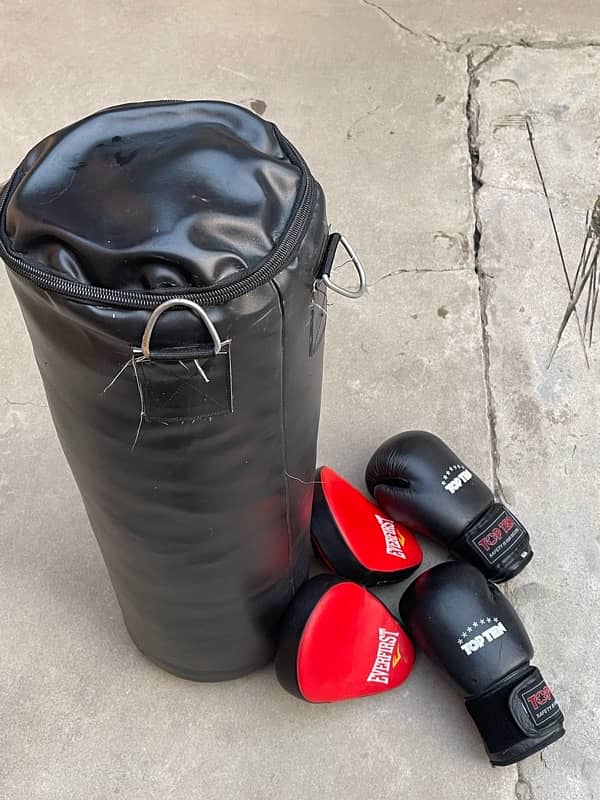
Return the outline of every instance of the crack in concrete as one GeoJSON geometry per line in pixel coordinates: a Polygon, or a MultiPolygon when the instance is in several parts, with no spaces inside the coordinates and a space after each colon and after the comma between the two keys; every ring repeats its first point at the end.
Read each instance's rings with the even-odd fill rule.
{"type": "MultiPolygon", "coordinates": [[[[533,50],[567,50],[600,47],[600,40],[533,40],[529,41],[522,38],[515,41],[501,42],[478,41],[470,36],[465,39],[454,47],[450,42],[450,49],[456,52],[463,52],[467,45],[470,45],[472,50],[475,47],[488,47],[493,49],[494,53],[500,50],[520,47],[533,50]]],[[[487,56],[484,60],[488,61],[487,56]]]]}
{"type": "Polygon", "coordinates": [[[492,42],[478,39],[478,34],[468,34],[456,41],[447,40],[425,31],[417,31],[395,17],[385,6],[370,0],[359,0],[363,5],[373,8],[399,29],[415,38],[431,43],[450,52],[458,53],[467,52],[471,55],[474,48],[478,47],[482,48],[489,47],[492,52],[488,54],[474,67],[475,71],[498,52],[498,50],[519,47],[531,49],[577,49],[587,47],[600,47],[600,40],[556,39],[528,39],[523,36],[517,40],[502,42],[492,42]],[[465,50],[470,46],[470,51],[465,50]]]}
{"type": "MultiPolygon", "coordinates": [[[[477,63],[472,65],[471,72],[474,74],[494,57],[500,48],[500,45],[482,45],[485,46],[489,46],[489,50],[487,54],[480,59],[477,63]]],[[[472,59],[473,54],[472,51],[470,54],[472,59]]]]}
{"type": "Polygon", "coordinates": [[[521,767],[517,766],[517,770],[519,773],[519,778],[515,786],[515,795],[518,800],[534,800],[533,790],[529,781],[524,778],[520,775],[520,768],[521,767]]]}
{"type": "MultiPolygon", "coordinates": [[[[505,502],[504,491],[499,475],[500,460],[497,427],[497,410],[491,380],[491,364],[489,318],[488,314],[490,297],[493,290],[490,281],[494,277],[485,273],[480,262],[480,253],[482,229],[478,203],[478,194],[482,187],[479,142],[479,104],[475,96],[479,81],[477,70],[494,56],[499,48],[495,48],[475,65],[471,53],[467,54],[467,99],[466,106],[468,151],[471,164],[471,193],[474,217],[473,244],[475,271],[478,277],[479,287],[479,305],[482,335],[483,375],[486,397],[486,405],[490,442],[490,449],[492,473],[492,487],[495,495],[501,502],[505,502]]],[[[515,764],[516,776],[514,792],[517,800],[534,800],[534,793],[530,782],[525,776],[522,764],[515,764]]],[[[504,587],[505,594],[510,598],[511,594],[509,587],[504,587]]]]}
{"type": "Polygon", "coordinates": [[[347,131],[346,135],[346,139],[349,140],[353,137],[355,129],[359,123],[375,114],[382,108],[382,104],[378,104],[372,109],[363,114],[353,121],[347,131]]]}
{"type": "Polygon", "coordinates": [[[437,46],[441,46],[450,49],[449,43],[429,33],[416,31],[398,20],[384,7],[370,0],[361,0],[361,4],[371,7],[375,9],[400,29],[416,38],[427,41],[431,41],[437,46]]]}
{"type": "Polygon", "coordinates": [[[445,273],[460,273],[468,270],[470,267],[451,267],[447,268],[420,268],[413,269],[401,268],[385,274],[381,276],[374,281],[368,284],[368,288],[372,288],[381,282],[392,277],[404,274],[427,274],[432,273],[436,274],[445,273]]]}
{"type": "Polygon", "coordinates": [[[470,53],[467,57],[467,73],[468,77],[466,110],[467,122],[467,138],[471,170],[471,193],[475,223],[473,233],[473,248],[475,268],[479,283],[480,316],[482,331],[482,348],[488,424],[490,436],[493,490],[497,498],[504,501],[504,494],[498,472],[499,458],[497,432],[497,415],[490,377],[490,346],[488,309],[491,287],[488,277],[481,268],[479,260],[481,237],[481,222],[478,205],[478,193],[482,186],[480,175],[479,130],[479,106],[475,96],[478,80],[472,58],[470,53]]]}
{"type": "Polygon", "coordinates": [[[47,408],[46,404],[37,403],[33,401],[14,401],[4,396],[1,398],[5,404],[9,405],[18,406],[32,406],[40,408],[47,408]]]}

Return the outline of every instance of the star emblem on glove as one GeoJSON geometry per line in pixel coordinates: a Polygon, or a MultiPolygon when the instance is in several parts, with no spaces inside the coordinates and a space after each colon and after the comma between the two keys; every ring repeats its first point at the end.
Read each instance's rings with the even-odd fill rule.
{"type": "Polygon", "coordinates": [[[476,632],[477,629],[486,625],[498,624],[500,618],[496,617],[490,618],[491,617],[483,618],[483,617],[478,620],[472,621],[470,625],[465,628],[462,632],[457,640],[457,644],[460,646],[470,638],[469,634],[476,632]]]}
{"type": "Polygon", "coordinates": [[[442,479],[445,482],[450,476],[450,475],[458,470],[464,469],[464,465],[456,463],[448,467],[444,473],[442,479]]]}

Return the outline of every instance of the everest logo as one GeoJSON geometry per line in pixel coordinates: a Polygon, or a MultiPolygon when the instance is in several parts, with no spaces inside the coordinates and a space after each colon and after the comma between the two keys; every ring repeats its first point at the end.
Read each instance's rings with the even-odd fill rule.
{"type": "Polygon", "coordinates": [[[397,530],[395,524],[392,520],[388,519],[376,514],[375,518],[379,525],[384,537],[386,553],[397,558],[406,559],[406,555],[402,548],[405,542],[404,538],[397,530]]]}
{"type": "Polygon", "coordinates": [[[465,485],[473,477],[471,472],[461,464],[456,464],[450,465],[442,477],[442,485],[444,489],[453,495],[465,485]]]}
{"type": "Polygon", "coordinates": [[[394,652],[398,643],[399,632],[389,631],[383,628],[378,628],[378,643],[377,654],[370,673],[366,681],[388,685],[389,682],[390,670],[398,665],[402,657],[399,648],[394,652]]]}

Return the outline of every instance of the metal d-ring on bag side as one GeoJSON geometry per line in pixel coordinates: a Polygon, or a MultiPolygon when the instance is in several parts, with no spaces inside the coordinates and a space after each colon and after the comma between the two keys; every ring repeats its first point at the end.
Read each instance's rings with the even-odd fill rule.
{"type": "Polygon", "coordinates": [[[338,233],[332,233],[329,238],[327,249],[321,273],[320,278],[326,287],[345,297],[352,299],[356,299],[362,296],[366,290],[367,286],[366,275],[362,264],[359,258],[346,238],[342,235],[338,233]],[[330,277],[331,272],[337,250],[340,245],[344,248],[358,276],[359,284],[356,289],[349,289],[333,282],[330,277]]]}
{"type": "Polygon", "coordinates": [[[337,243],[345,247],[359,274],[360,290],[343,293],[355,297],[364,287],[363,268],[344,239],[329,238],[324,195],[300,154],[275,126],[244,108],[221,102],[155,102],[108,108],[46,138],[23,159],[0,198],[0,250],[29,332],[56,430],[76,481],[131,636],[141,651],[166,670],[193,680],[225,680],[245,674],[271,659],[280,617],[307,574],[310,552],[309,527],[320,407],[327,285],[340,291],[328,278],[337,243]]]}

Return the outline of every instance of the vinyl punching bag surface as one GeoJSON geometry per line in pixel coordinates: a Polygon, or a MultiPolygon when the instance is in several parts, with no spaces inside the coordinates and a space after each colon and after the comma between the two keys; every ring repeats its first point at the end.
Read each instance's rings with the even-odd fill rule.
{"type": "Polygon", "coordinates": [[[76,480],[131,636],[142,652],[165,669],[194,680],[219,680],[237,677],[265,663],[272,656],[276,625],[306,574],[309,555],[309,526],[321,390],[324,293],[319,276],[328,235],[323,194],[299,154],[274,126],[242,108],[217,102],[131,104],[102,111],[45,139],[27,155],[4,190],[0,215],[1,251],[26,322],[57,433],[76,480]]]}

